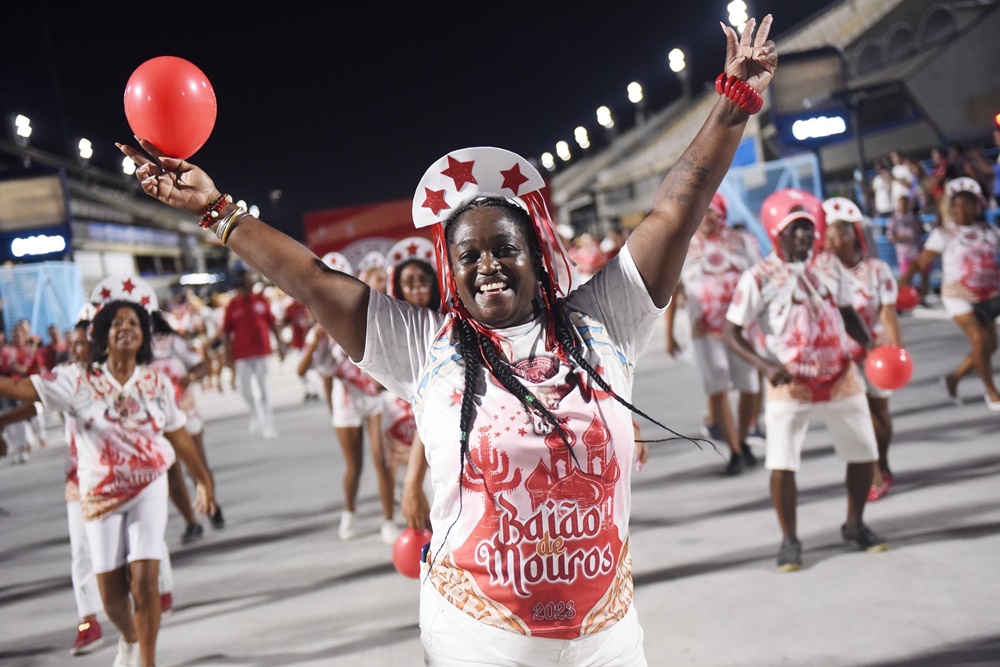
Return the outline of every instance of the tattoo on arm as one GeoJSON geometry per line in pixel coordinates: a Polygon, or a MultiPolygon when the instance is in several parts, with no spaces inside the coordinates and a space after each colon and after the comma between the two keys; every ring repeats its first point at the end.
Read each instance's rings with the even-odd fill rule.
{"type": "Polygon", "coordinates": [[[693,192],[699,188],[709,174],[709,168],[695,163],[700,160],[696,151],[690,151],[690,158],[686,155],[682,155],[668,173],[663,194],[664,199],[668,199],[686,203],[690,202],[693,192]]]}

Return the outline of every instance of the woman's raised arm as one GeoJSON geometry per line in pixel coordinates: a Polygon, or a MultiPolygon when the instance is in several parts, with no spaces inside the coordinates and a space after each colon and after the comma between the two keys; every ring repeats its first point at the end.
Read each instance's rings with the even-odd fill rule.
{"type": "MultiPolygon", "coordinates": [[[[728,97],[721,95],[703,126],[688,148],[671,169],[657,192],[652,211],[628,238],[628,247],[653,301],[659,307],[666,305],[675,289],[689,244],[730,165],[742,138],[749,114],[728,97]]],[[[756,20],[750,19],[740,39],[730,27],[723,26],[727,41],[726,74],[742,80],[759,93],[767,87],[776,68],[777,58],[774,42],[767,40],[773,18],[769,14],[762,21],[754,41],[753,37],[756,20]]]]}
{"type": "MultiPolygon", "coordinates": [[[[305,304],[325,328],[332,333],[352,359],[360,360],[364,354],[369,287],[352,276],[330,269],[308,249],[293,239],[252,216],[241,217],[227,237],[227,246],[253,268],[294,299],[305,304]]],[[[199,216],[222,195],[208,175],[198,167],[184,160],[164,156],[150,143],[139,138],[140,144],[152,158],[129,146],[117,144],[121,151],[137,164],[136,176],[147,194],[175,208],[199,216]]],[[[220,211],[218,221],[234,210],[235,204],[228,204],[220,211]]]]}

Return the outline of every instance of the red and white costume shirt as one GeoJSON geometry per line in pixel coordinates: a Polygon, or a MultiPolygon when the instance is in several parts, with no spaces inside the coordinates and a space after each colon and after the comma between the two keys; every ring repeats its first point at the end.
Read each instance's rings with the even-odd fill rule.
{"type": "Polygon", "coordinates": [[[75,419],[69,415],[64,415],[64,420],[65,434],[67,446],[65,495],[67,504],[80,501],[80,497],[78,471],[78,456],[75,432],[75,419]]]}
{"type": "Polygon", "coordinates": [[[795,382],[770,389],[768,398],[808,402],[845,398],[863,390],[854,373],[846,343],[847,335],[839,308],[853,305],[849,278],[840,261],[830,253],[822,252],[810,262],[786,262],[773,253],[744,273],[740,279],[726,318],[738,326],[746,327],[756,320],[763,331],[767,353],[795,377],[795,382]]]}
{"type": "Polygon", "coordinates": [[[1000,250],[1000,232],[984,222],[968,226],[938,227],[932,231],[923,248],[941,254],[943,282],[941,292],[942,297],[954,298],[971,303],[979,303],[1000,294],[1000,273],[997,262],[997,255],[1000,250]]]}
{"type": "Polygon", "coordinates": [[[345,383],[350,391],[356,391],[369,396],[376,396],[382,391],[382,387],[366,372],[360,369],[349,357],[340,345],[333,340],[328,334],[320,333],[320,337],[313,352],[312,365],[321,375],[338,379],[345,383]]]}
{"type": "MultiPolygon", "coordinates": [[[[898,293],[898,284],[886,262],[878,258],[866,257],[853,267],[846,270],[852,295],[852,306],[869,329],[874,339],[880,343],[885,343],[885,332],[879,315],[883,306],[896,304],[898,293]]],[[[854,360],[861,360],[865,354],[863,347],[852,338],[846,337],[849,353],[854,360]]]]}
{"type": "MultiPolygon", "coordinates": [[[[630,474],[635,445],[631,412],[596,385],[584,369],[562,363],[545,345],[543,320],[496,331],[515,375],[560,421],[572,449],[568,449],[555,430],[481,369],[476,390],[476,406],[464,467],[459,471],[460,411],[465,384],[465,367],[453,333],[453,318],[373,293],[370,298],[365,358],[359,364],[395,394],[411,401],[431,472],[435,498],[431,509],[433,561],[425,594],[437,594],[480,622],[522,635],[568,639],[602,631],[625,616],[633,597],[629,546],[630,474]]],[[[631,400],[634,365],[663,310],[655,308],[626,247],[601,271],[565,299],[571,324],[584,344],[586,359],[622,398],[631,400]]]]}
{"type": "Polygon", "coordinates": [[[190,372],[203,361],[201,354],[180,335],[168,333],[153,334],[151,349],[153,354],[153,360],[148,366],[165,374],[172,382],[175,392],[175,399],[178,405],[185,413],[188,419],[189,431],[196,434],[202,431],[203,422],[190,386],[183,386],[183,381],[190,372]]]}
{"type": "Polygon", "coordinates": [[[692,238],[681,275],[687,298],[687,308],[691,325],[692,338],[712,337],[721,338],[725,324],[727,310],[737,283],[743,272],[761,259],[758,251],[750,243],[746,234],[724,227],[711,237],[698,233],[692,238]]]}
{"type": "Polygon", "coordinates": [[[175,403],[173,386],[165,375],[151,368],[138,366],[130,379],[120,386],[104,365],[67,364],[31,378],[45,408],[64,412],[76,420],[75,440],[78,456],[78,473],[82,509],[86,520],[95,520],[112,513],[167,470],[175,459],[174,450],[163,434],[184,427],[187,418],[175,403]]]}
{"type": "Polygon", "coordinates": [[[407,465],[416,430],[416,423],[412,407],[408,402],[387,392],[382,392],[383,399],[382,424],[383,446],[390,460],[390,465],[397,467],[407,465]]]}
{"type": "Polygon", "coordinates": [[[0,375],[17,379],[27,377],[32,374],[39,372],[40,368],[39,359],[36,349],[29,345],[18,347],[11,345],[0,346],[0,375]]]}

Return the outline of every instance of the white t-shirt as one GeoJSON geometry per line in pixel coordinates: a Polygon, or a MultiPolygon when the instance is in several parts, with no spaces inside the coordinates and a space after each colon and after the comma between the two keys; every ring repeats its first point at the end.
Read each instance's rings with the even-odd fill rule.
{"type": "Polygon", "coordinates": [[[893,211],[900,197],[910,197],[914,177],[909,167],[905,164],[898,164],[892,166],[890,173],[892,177],[891,194],[893,211]]]}
{"type": "Polygon", "coordinates": [[[82,508],[86,520],[94,520],[112,513],[167,470],[175,460],[174,450],[163,434],[184,427],[186,416],[176,405],[173,386],[167,376],[149,367],[138,366],[130,379],[121,386],[104,364],[91,367],[80,364],[65,364],[45,373],[30,377],[46,410],[61,411],[76,419],[75,440],[78,458],[78,474],[82,508]]]}
{"type": "Polygon", "coordinates": [[[712,337],[721,338],[725,324],[727,310],[737,283],[743,272],[762,258],[756,248],[750,241],[750,236],[729,228],[722,228],[717,235],[710,237],[697,233],[692,238],[681,275],[687,298],[687,307],[693,338],[712,337]]]}
{"type": "Polygon", "coordinates": [[[997,254],[1000,249],[1000,235],[995,228],[985,223],[966,226],[939,227],[932,230],[923,248],[941,254],[942,272],[942,296],[961,300],[971,303],[978,303],[996,296],[1000,290],[1000,271],[997,264],[997,254]]]}
{"type": "MultiPolygon", "coordinates": [[[[852,306],[864,322],[875,339],[881,341],[885,332],[881,322],[880,313],[882,306],[896,304],[898,293],[898,285],[887,263],[878,258],[868,257],[846,271],[852,295],[852,306]]],[[[848,336],[847,341],[851,358],[862,359],[865,354],[861,345],[848,336]]]]}
{"type": "MultiPolygon", "coordinates": [[[[567,639],[605,629],[625,616],[632,600],[631,561],[628,548],[629,483],[635,444],[631,412],[599,388],[582,369],[564,364],[546,346],[543,320],[496,331],[512,369],[533,396],[561,421],[576,458],[576,463],[558,434],[481,368],[476,393],[476,405],[459,498],[460,411],[465,384],[462,356],[452,336],[455,319],[374,293],[370,296],[365,357],[359,364],[393,393],[411,402],[430,467],[434,492],[431,585],[452,604],[484,623],[523,635],[567,639]]],[[[655,308],[626,247],[601,271],[565,299],[571,324],[585,343],[585,358],[623,399],[631,401],[634,365],[663,310],[655,308]]]]}
{"type": "MultiPolygon", "coordinates": [[[[840,261],[830,253],[822,252],[810,262],[786,262],[773,253],[744,273],[740,279],[726,318],[738,326],[745,327],[757,320],[764,334],[767,352],[795,377],[796,382],[810,390],[811,400],[831,400],[830,387],[845,374],[850,365],[846,332],[839,308],[852,306],[850,282],[840,261]]],[[[800,400],[807,392],[793,393],[787,399],[800,400]]]]}

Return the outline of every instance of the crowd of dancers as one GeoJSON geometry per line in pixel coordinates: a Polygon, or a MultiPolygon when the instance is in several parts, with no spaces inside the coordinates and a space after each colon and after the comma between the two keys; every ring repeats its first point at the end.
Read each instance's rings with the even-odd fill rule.
{"type": "Polygon", "coordinates": [[[894,484],[888,456],[892,433],[890,394],[868,382],[860,364],[879,343],[902,344],[896,309],[897,290],[938,257],[943,261],[942,303],[970,341],[970,351],[944,381],[949,395],[974,370],[984,383],[987,409],[1000,410],[990,362],[996,347],[1000,236],[985,220],[982,192],[958,178],[949,183],[951,222],[938,228],[899,279],[872,252],[860,207],[843,197],[822,201],[802,190],[779,190],[765,200],[760,217],[772,250],[765,254],[750,235],[727,224],[727,201],[716,191],[777,64],[767,16],[758,28],[752,19],[741,36],[725,26],[728,61],[717,85],[721,97],[699,134],[660,187],[650,214],[630,235],[602,250],[592,239],[567,254],[540,193],[545,182],[526,159],[498,148],[454,150],[433,163],[418,185],[412,209],[415,226],[431,233],[402,240],[385,255],[367,255],[355,267],[338,252],[320,258],[232,203],[202,169],[139,142],[149,156],[124,145],[146,194],[199,217],[247,266],[216,312],[192,297],[162,310],[151,287],[135,276],[111,276],[98,285],[65,346],[65,361],[42,366],[11,353],[18,372],[0,377],[0,396],[19,403],[0,418],[10,431],[44,410],[63,413],[68,444],[67,501],[80,625],[74,655],[99,646],[98,604],[120,632],[115,666],[154,665],[160,617],[171,605],[169,550],[164,538],[169,497],[185,519],[184,542],[202,538],[201,514],[217,529],[225,526],[193,386],[222,391],[225,366],[250,412],[249,434],[277,440],[267,371],[270,356],[294,354],[304,399],[328,411],[345,464],[339,538],[347,542],[358,535],[356,505],[367,441],[382,506],[381,538],[388,546],[397,539],[395,490],[402,481],[401,509],[406,525],[434,530],[421,561],[420,625],[427,664],[558,664],[570,652],[580,665],[645,665],[643,633],[633,601],[628,527],[632,462],[645,460],[645,442],[636,442],[635,413],[677,437],[672,429],[632,404],[635,364],[661,318],[667,321],[667,353],[676,354],[676,308],[685,305],[712,426],[729,450],[723,473],[738,474],[761,463],[748,441],[753,431],[765,435],[763,460],[782,538],[775,564],[789,572],[803,565],[797,526],[797,473],[810,420],[821,415],[846,470],[847,507],[841,533],[848,546],[870,552],[884,551],[888,543],[863,520],[866,503],[882,498],[894,484]],[[591,275],[582,277],[569,259],[575,255],[591,275]],[[180,464],[194,481],[193,501],[180,464]],[[729,392],[740,393],[734,418],[729,392]]]}

